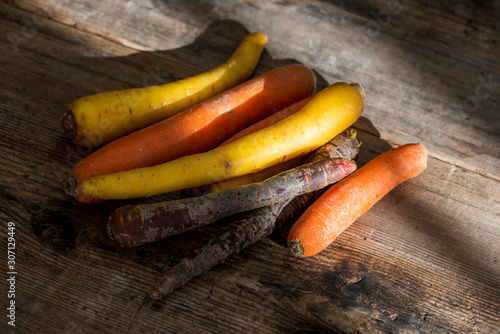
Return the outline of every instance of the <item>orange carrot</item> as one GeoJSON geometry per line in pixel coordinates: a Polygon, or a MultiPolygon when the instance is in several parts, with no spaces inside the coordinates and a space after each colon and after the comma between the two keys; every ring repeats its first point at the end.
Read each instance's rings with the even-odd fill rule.
{"type": "MultiPolygon", "coordinates": [[[[295,158],[274,166],[265,169],[258,172],[231,179],[226,180],[211,184],[185,190],[191,196],[205,193],[209,193],[233,187],[262,181],[272,176],[284,171],[298,166],[306,161],[307,156],[300,156],[295,158]]],[[[285,108],[258,122],[253,124],[237,133],[217,146],[223,146],[235,141],[245,136],[272,125],[302,109],[312,97],[310,96],[285,108]]]]}
{"type": "Polygon", "coordinates": [[[67,189],[68,195],[100,199],[126,199],[142,197],[149,197],[199,186],[255,172],[314,150],[353,124],[360,116],[364,107],[364,96],[362,87],[358,84],[350,84],[338,81],[319,92],[298,112],[268,127],[255,132],[229,144],[200,153],[184,156],[155,166],[139,168],[88,178],[75,187],[67,189]]]}
{"type": "Polygon", "coordinates": [[[219,146],[225,145],[235,141],[247,135],[255,132],[271,125],[272,125],[302,109],[312,97],[310,96],[304,99],[289,106],[248,127],[242,130],[228,139],[221,143],[219,146]]]}
{"type": "MultiPolygon", "coordinates": [[[[246,127],[291,104],[301,100],[313,94],[315,89],[315,76],[311,70],[301,65],[295,64],[286,67],[274,69],[178,114],[170,118],[118,139],[110,143],[86,157],[72,169],[70,182],[78,184],[90,177],[157,165],[184,156],[207,151],[215,147],[222,141],[246,127]]],[[[96,201],[79,197],[79,201],[88,203],[96,201]]]]}
{"type": "Polygon", "coordinates": [[[331,187],[303,213],[292,227],[288,236],[288,245],[292,253],[298,256],[305,257],[312,256],[322,251],[329,245],[346,229],[357,219],[366,212],[385,195],[399,184],[421,173],[427,167],[427,154],[424,146],[420,144],[407,144],[383,153],[346,178],[331,187]]]}

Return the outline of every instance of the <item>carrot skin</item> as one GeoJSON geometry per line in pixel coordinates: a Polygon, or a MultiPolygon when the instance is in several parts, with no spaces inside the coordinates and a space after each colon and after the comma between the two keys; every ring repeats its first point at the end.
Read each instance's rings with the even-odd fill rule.
{"type": "Polygon", "coordinates": [[[168,271],[162,278],[158,280],[150,290],[150,297],[156,300],[160,300],[175,289],[181,286],[194,277],[211,268],[216,265],[221,263],[231,256],[236,254],[249,245],[261,239],[270,234],[274,229],[276,220],[281,210],[290,200],[289,199],[274,206],[267,206],[237,215],[239,216],[234,227],[224,234],[215,238],[206,245],[192,253],[189,257],[182,260],[168,271]]]}
{"type": "MultiPolygon", "coordinates": [[[[319,197],[324,189],[298,195],[292,199],[284,199],[273,206],[267,206],[235,215],[233,227],[223,235],[216,238],[203,247],[193,252],[189,257],[185,258],[167,272],[150,290],[150,298],[158,300],[164,298],[167,294],[184,284],[194,277],[224,261],[231,256],[236,254],[246,247],[266,237],[301,212],[313,201],[319,197]]],[[[353,158],[357,156],[359,151],[359,146],[355,137],[357,133],[345,131],[337,136],[329,142],[315,150],[306,163],[316,162],[328,158],[353,158]]]]}
{"type": "Polygon", "coordinates": [[[237,254],[246,247],[259,241],[270,235],[285,223],[298,214],[312,201],[317,198],[322,191],[316,191],[298,196],[292,199],[287,199],[274,206],[267,206],[250,211],[238,214],[233,220],[234,226],[224,234],[213,239],[207,244],[199,249],[195,250],[192,254],[182,260],[173,267],[151,287],[149,294],[152,299],[159,300],[163,299],[166,295],[183,285],[193,278],[217,265],[222,263],[232,256],[237,254]]]}
{"type": "MultiPolygon", "coordinates": [[[[316,150],[313,154],[298,157],[260,171],[256,173],[249,174],[208,185],[204,187],[204,193],[211,193],[255,182],[260,182],[285,170],[291,169],[303,164],[306,160],[314,157],[315,161],[319,160],[318,157],[321,156],[324,158],[344,158],[350,160],[355,160],[359,151],[359,143],[355,138],[357,133],[352,129],[349,131],[345,131],[326,144],[320,149],[316,150]]],[[[308,162],[312,162],[310,159],[308,162]]]]}
{"type": "MultiPolygon", "coordinates": [[[[74,166],[71,172],[71,182],[78,184],[90,177],[157,165],[188,155],[204,152],[215,147],[222,141],[242,130],[246,127],[291,104],[310,96],[314,93],[316,80],[313,72],[302,65],[296,64],[271,70],[258,77],[247,81],[206,101],[167,119],[113,141],[87,156],[74,166]]],[[[94,200],[77,197],[78,201],[91,204],[94,200]]]]}
{"type": "Polygon", "coordinates": [[[186,156],[158,165],[92,177],[85,180],[69,192],[70,195],[90,198],[111,199],[125,199],[152,196],[220,181],[255,172],[308,153],[316,149],[353,124],[363,112],[363,90],[359,84],[348,84],[344,82],[338,82],[327,87],[318,93],[298,112],[264,129],[258,131],[229,144],[204,152],[186,156]]]}
{"type": "Polygon", "coordinates": [[[238,177],[229,179],[204,186],[203,190],[205,194],[213,193],[232,188],[258,182],[261,182],[282,172],[286,171],[304,164],[310,155],[311,154],[306,154],[286,161],[277,165],[272,166],[254,173],[248,174],[238,177]]]}
{"type": "Polygon", "coordinates": [[[318,190],[341,179],[350,174],[356,169],[356,164],[350,160],[338,158],[326,159],[301,166],[279,174],[263,182],[248,185],[225,190],[203,196],[149,204],[123,206],[114,211],[110,217],[108,231],[112,231],[110,236],[122,246],[129,247],[152,242],[212,223],[222,218],[241,212],[250,210],[268,205],[273,205],[287,198],[292,198],[301,194],[318,190]]]}
{"type": "MultiPolygon", "coordinates": [[[[238,186],[251,183],[262,181],[278,173],[298,166],[305,162],[307,158],[306,156],[300,156],[280,164],[255,173],[242,176],[238,178],[226,180],[185,190],[186,193],[191,196],[197,196],[238,186]]],[[[302,109],[312,97],[310,96],[302,100],[292,104],[285,108],[242,130],[220,144],[218,146],[223,146],[235,141],[245,136],[272,125],[302,109]]]]}
{"type": "Polygon", "coordinates": [[[102,145],[122,136],[167,118],[213,96],[237,85],[248,79],[257,65],[268,38],[264,33],[256,32],[245,36],[230,58],[223,64],[209,71],[191,77],[157,86],[152,86],[115,91],[110,91],[82,97],[72,102],[62,119],[62,129],[77,145],[85,147],[97,147],[102,145]]]}
{"type": "Polygon", "coordinates": [[[366,212],[382,198],[394,188],[403,182],[418,175],[425,170],[427,163],[427,154],[424,146],[420,144],[406,144],[383,153],[369,162],[354,173],[331,187],[302,214],[292,227],[288,236],[288,244],[292,253],[298,256],[305,257],[316,255],[327,247],[346,229],[357,219],[366,212]]]}
{"type": "Polygon", "coordinates": [[[247,135],[274,124],[283,119],[297,112],[304,107],[307,102],[313,97],[309,96],[305,98],[288,106],[273,114],[261,120],[242,130],[231,137],[222,142],[219,146],[223,146],[235,141],[247,135]]]}

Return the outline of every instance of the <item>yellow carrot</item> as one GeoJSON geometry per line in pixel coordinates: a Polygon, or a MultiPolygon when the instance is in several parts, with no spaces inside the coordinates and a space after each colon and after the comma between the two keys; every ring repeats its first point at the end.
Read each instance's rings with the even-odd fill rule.
{"type": "Polygon", "coordinates": [[[253,133],[227,145],[205,152],[182,157],[163,164],[88,178],[69,193],[75,196],[105,199],[122,199],[151,196],[164,193],[207,184],[255,172],[307,153],[321,146],[353,124],[362,113],[364,93],[360,85],[340,82],[329,86],[318,93],[298,112],[273,125],[253,133]]]}
{"type": "MultiPolygon", "coordinates": [[[[214,184],[203,186],[205,192],[208,193],[216,192],[221,190],[262,181],[281,172],[298,166],[305,162],[308,157],[306,156],[300,156],[290,160],[288,160],[283,163],[261,170],[255,173],[248,174],[235,178],[218,182],[214,184]]],[[[264,119],[245,128],[220,144],[219,146],[223,146],[239,139],[245,136],[274,124],[287,117],[301,110],[311,98],[311,95],[269,116],[264,119]]],[[[203,191],[199,189],[194,189],[195,192],[203,191]]]]}
{"type": "MultiPolygon", "coordinates": [[[[255,173],[248,174],[238,177],[218,182],[204,187],[204,192],[208,194],[240,186],[263,181],[279,173],[296,167],[304,163],[310,156],[306,154],[259,171],[255,173]]],[[[359,149],[359,144],[356,138],[356,131],[352,129],[343,132],[337,136],[329,143],[324,145],[324,149],[329,153],[328,158],[340,157],[352,160],[356,159],[359,149]]]]}
{"type": "Polygon", "coordinates": [[[206,187],[205,193],[213,193],[232,188],[258,182],[261,182],[279,173],[296,167],[304,163],[308,159],[309,155],[302,155],[295,158],[273,166],[258,171],[258,172],[247,174],[234,178],[217,182],[206,187]]]}
{"type": "Polygon", "coordinates": [[[161,85],[115,91],[105,92],[82,97],[71,103],[62,120],[62,128],[76,144],[86,147],[93,147],[100,146],[122,136],[160,121],[239,84],[248,79],[255,69],[267,40],[267,35],[258,32],[250,34],[244,38],[231,57],[223,64],[209,71],[181,80],[161,85]]]}

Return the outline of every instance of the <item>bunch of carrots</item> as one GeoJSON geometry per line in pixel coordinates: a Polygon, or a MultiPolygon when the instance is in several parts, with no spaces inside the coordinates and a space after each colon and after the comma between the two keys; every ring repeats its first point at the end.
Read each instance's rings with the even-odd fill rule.
{"type": "Polygon", "coordinates": [[[291,228],[288,238],[288,245],[292,254],[303,257],[312,256],[324,250],[348,227],[397,185],[419,174],[427,167],[426,149],[420,144],[406,144],[383,153],[358,170],[355,162],[359,151],[356,133],[351,127],[363,112],[365,95],[361,85],[337,82],[316,93],[315,74],[307,67],[297,64],[271,70],[250,80],[267,41],[266,34],[256,32],[245,37],[227,62],[208,72],[165,85],[101,93],[80,98],[71,104],[62,121],[62,129],[77,145],[96,147],[95,151],[75,165],[69,178],[67,192],[81,203],[94,203],[108,200],[147,197],[184,189],[201,195],[166,202],[122,206],[112,213],[108,223],[108,235],[124,248],[153,242],[230,216],[236,223],[234,227],[170,269],[151,289],[150,297],[160,299],[193,277],[219,263],[251,244],[265,237],[288,220],[303,212],[291,228]]]}

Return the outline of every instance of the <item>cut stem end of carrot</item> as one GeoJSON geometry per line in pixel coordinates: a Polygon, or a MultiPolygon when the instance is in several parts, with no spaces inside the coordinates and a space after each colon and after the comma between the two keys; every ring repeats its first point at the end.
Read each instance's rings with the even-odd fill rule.
{"type": "Polygon", "coordinates": [[[298,256],[302,256],[304,253],[304,249],[302,245],[301,244],[300,240],[291,240],[289,244],[289,248],[294,255],[298,256]]]}
{"type": "Polygon", "coordinates": [[[64,133],[69,139],[74,140],[76,136],[76,127],[74,118],[73,114],[71,110],[68,110],[63,116],[61,120],[61,126],[64,133]]]}

